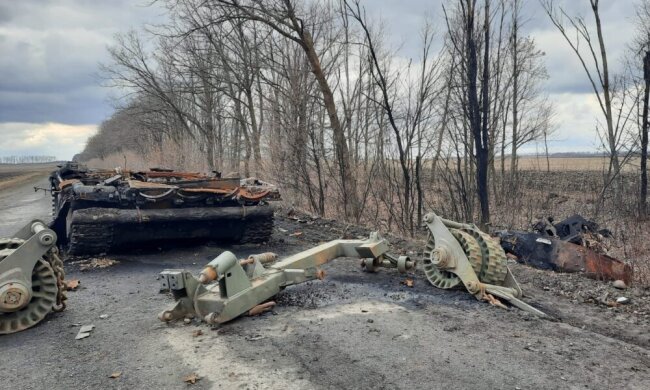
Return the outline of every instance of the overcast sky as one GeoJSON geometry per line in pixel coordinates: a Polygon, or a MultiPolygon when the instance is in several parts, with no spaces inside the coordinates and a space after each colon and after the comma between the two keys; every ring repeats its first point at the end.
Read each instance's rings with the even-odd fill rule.
{"type": "MultiPolygon", "coordinates": [[[[148,0],[0,0],[0,156],[29,154],[54,155],[61,159],[68,159],[83,149],[86,139],[95,132],[99,123],[111,114],[110,91],[100,86],[96,75],[98,64],[107,61],[106,47],[112,43],[115,33],[163,21],[164,16],[160,8],[146,6],[148,0]]],[[[551,147],[553,151],[594,151],[598,144],[595,123],[598,113],[595,99],[591,94],[588,81],[577,59],[544,14],[536,0],[525,0],[524,15],[529,19],[523,29],[535,39],[539,48],[546,53],[545,59],[549,77],[545,87],[555,105],[558,129],[551,147]]],[[[443,32],[441,0],[365,0],[369,14],[383,18],[394,43],[401,46],[400,57],[416,56],[419,30],[425,15],[430,15],[443,32]]],[[[634,0],[602,0],[601,15],[610,64],[615,71],[621,68],[621,60],[627,40],[635,33],[632,21],[634,0]]],[[[585,15],[591,23],[588,0],[560,0],[570,13],[585,15]]],[[[535,151],[532,145],[527,151],[535,151]]]]}

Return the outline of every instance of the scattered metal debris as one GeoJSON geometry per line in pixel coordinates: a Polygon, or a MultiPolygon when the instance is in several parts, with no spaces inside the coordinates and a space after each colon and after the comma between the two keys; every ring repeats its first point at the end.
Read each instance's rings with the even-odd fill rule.
{"type": "Polygon", "coordinates": [[[120,263],[119,261],[111,259],[105,258],[94,258],[80,262],[79,268],[82,272],[89,269],[100,268],[105,268],[113,266],[120,263]]]}
{"type": "MultiPolygon", "coordinates": [[[[276,304],[270,299],[287,286],[325,277],[318,267],[338,257],[360,257],[362,268],[369,272],[374,272],[380,267],[397,268],[401,273],[415,268],[415,262],[406,256],[393,256],[388,253],[388,242],[373,232],[367,240],[335,240],[288,257],[272,264],[275,254],[254,255],[245,260],[239,260],[233,253],[226,251],[210,262],[197,277],[184,270],[172,269],[164,270],[160,275],[161,291],[169,290],[177,301],[173,306],[159,314],[159,319],[166,322],[182,319],[189,323],[188,317],[198,318],[210,324],[225,323],[245,313],[256,315],[268,310],[276,304]]],[[[503,249],[487,235],[472,225],[465,225],[443,220],[432,213],[425,218],[430,234],[426,250],[424,269],[428,279],[434,285],[441,288],[452,288],[462,283],[473,295],[496,306],[505,307],[498,299],[501,298],[522,309],[540,316],[545,314],[520,300],[522,292],[507,266],[507,260],[503,249]]],[[[406,278],[405,285],[412,288],[414,280],[406,278]]]]}
{"type": "Polygon", "coordinates": [[[537,268],[565,272],[582,272],[591,278],[599,280],[620,280],[629,285],[633,276],[633,271],[629,264],[604,254],[598,253],[592,249],[553,237],[545,237],[537,233],[532,233],[516,231],[503,231],[498,233],[501,240],[501,245],[505,251],[516,256],[517,261],[537,268]]]}
{"type": "Polygon", "coordinates": [[[620,304],[628,304],[630,303],[630,299],[626,297],[618,297],[616,300],[617,303],[620,304]]]}
{"type": "Polygon", "coordinates": [[[409,278],[407,278],[401,282],[400,283],[408,287],[412,288],[414,284],[413,279],[409,278]]]}
{"type": "Polygon", "coordinates": [[[183,378],[183,381],[189,384],[194,384],[202,378],[195,373],[191,373],[193,374],[188,375],[183,378]]]}
{"type": "Polygon", "coordinates": [[[277,304],[273,301],[269,301],[256,306],[249,310],[248,315],[251,316],[255,316],[261,314],[270,310],[277,304]]]}
{"type": "Polygon", "coordinates": [[[553,223],[554,221],[553,217],[542,218],[532,226],[534,231],[543,235],[552,237],[556,237],[566,241],[581,245],[584,243],[583,236],[590,234],[594,235],[597,234],[603,237],[611,237],[612,233],[607,229],[600,229],[599,225],[596,223],[576,214],[557,223],[553,223]]]}
{"type": "Polygon", "coordinates": [[[66,286],[66,290],[69,291],[75,290],[79,287],[80,283],[81,282],[77,279],[70,279],[72,280],[68,280],[65,282],[66,286]]]}
{"type": "Polygon", "coordinates": [[[83,339],[89,337],[95,326],[95,325],[90,324],[92,325],[85,325],[80,328],[75,338],[77,340],[83,339]]]}

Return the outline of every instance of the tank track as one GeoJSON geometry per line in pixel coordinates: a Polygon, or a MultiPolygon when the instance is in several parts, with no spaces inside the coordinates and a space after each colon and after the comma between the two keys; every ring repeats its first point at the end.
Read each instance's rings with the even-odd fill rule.
{"type": "Polygon", "coordinates": [[[100,254],[106,253],[111,249],[113,241],[113,226],[106,224],[72,224],[71,231],[68,237],[68,245],[67,250],[68,254],[73,255],[100,254]]]}
{"type": "MultiPolygon", "coordinates": [[[[87,224],[73,224],[70,228],[71,232],[68,236],[68,240],[67,253],[76,256],[108,253],[113,247],[114,230],[113,226],[106,224],[87,224]]],[[[273,232],[274,220],[272,213],[267,216],[250,221],[244,220],[238,222],[245,225],[241,237],[236,242],[242,244],[246,244],[250,243],[254,244],[265,243],[270,240],[273,232]]]]}
{"type": "Polygon", "coordinates": [[[274,220],[274,216],[273,213],[260,219],[256,219],[255,221],[242,221],[242,223],[246,224],[243,235],[239,241],[240,244],[255,243],[265,243],[270,240],[273,232],[274,220]]]}

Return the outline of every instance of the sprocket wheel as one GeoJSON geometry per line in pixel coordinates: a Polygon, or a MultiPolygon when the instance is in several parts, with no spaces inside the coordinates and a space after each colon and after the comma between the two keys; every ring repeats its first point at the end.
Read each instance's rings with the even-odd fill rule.
{"type": "MultiPolygon", "coordinates": [[[[29,303],[23,308],[15,312],[6,313],[0,312],[0,334],[9,334],[24,330],[35,325],[45,318],[52,311],[57,301],[58,287],[57,279],[47,257],[49,253],[38,260],[32,271],[32,297],[29,303]]],[[[5,250],[0,258],[1,261],[10,254],[24,242],[24,240],[18,239],[4,239],[0,241],[0,251],[5,250]]]]}
{"type": "Polygon", "coordinates": [[[444,289],[448,289],[453,288],[461,284],[460,278],[452,272],[441,270],[432,263],[432,254],[435,247],[435,239],[429,232],[424,252],[423,265],[423,270],[430,283],[436,287],[444,289]]]}

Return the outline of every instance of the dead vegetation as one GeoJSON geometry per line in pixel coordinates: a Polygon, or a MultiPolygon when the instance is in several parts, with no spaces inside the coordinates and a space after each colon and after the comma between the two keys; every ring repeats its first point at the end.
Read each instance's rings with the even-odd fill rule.
{"type": "Polygon", "coordinates": [[[554,132],[553,111],[543,87],[547,76],[542,53],[524,27],[528,9],[521,0],[451,0],[444,2],[439,27],[427,18],[422,22],[418,56],[405,65],[382,23],[367,14],[364,3],[356,0],[300,2],[291,0],[237,1],[165,0],[169,22],[145,33],[122,33],[109,51],[111,60],[101,68],[106,84],[124,93],[115,114],[103,123],[79,158],[94,166],[139,169],[160,166],[184,170],[219,171],[225,175],[258,175],[279,185],[287,205],[316,215],[379,228],[414,237],[421,235],[422,218],[427,209],[458,221],[475,222],[493,230],[504,228],[528,229],[539,217],[580,214],[611,229],[616,237],[610,253],[636,264],[639,283],[647,283],[644,269],[649,260],[642,239],[646,224],[645,199],[646,175],[641,174],[641,137],[647,125],[642,96],[644,75],[639,66],[649,43],[645,18],[648,1],[639,2],[635,43],[625,75],[616,75],[607,66],[608,58],[598,0],[592,0],[588,19],[569,14],[551,0],[542,2],[547,15],[585,66],[585,82],[590,81],[603,113],[595,122],[603,157],[577,158],[548,158],[548,142],[554,132]],[[544,157],[521,157],[522,148],[534,144],[544,151],[544,157]]]}

